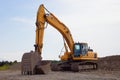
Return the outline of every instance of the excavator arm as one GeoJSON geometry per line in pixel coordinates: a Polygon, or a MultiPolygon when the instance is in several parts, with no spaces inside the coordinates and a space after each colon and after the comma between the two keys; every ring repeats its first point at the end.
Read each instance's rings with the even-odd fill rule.
{"type": "Polygon", "coordinates": [[[34,47],[35,45],[35,51],[40,53],[41,55],[43,43],[44,30],[45,20],[44,16],[45,14],[44,7],[39,7],[37,14],[36,23],[36,41],[34,47]]]}

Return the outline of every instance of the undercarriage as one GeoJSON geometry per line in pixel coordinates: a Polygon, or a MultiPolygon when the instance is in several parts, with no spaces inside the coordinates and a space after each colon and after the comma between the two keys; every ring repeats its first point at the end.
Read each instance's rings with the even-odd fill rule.
{"type": "Polygon", "coordinates": [[[90,70],[97,70],[98,66],[96,61],[59,61],[61,62],[51,63],[51,70],[54,71],[71,71],[76,72],[90,70]]]}

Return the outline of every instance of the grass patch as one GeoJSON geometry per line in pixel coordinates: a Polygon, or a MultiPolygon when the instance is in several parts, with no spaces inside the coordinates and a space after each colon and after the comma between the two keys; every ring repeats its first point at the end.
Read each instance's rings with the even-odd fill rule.
{"type": "Polygon", "coordinates": [[[9,69],[9,65],[8,65],[4,64],[6,65],[0,66],[0,70],[5,70],[9,69]]]}

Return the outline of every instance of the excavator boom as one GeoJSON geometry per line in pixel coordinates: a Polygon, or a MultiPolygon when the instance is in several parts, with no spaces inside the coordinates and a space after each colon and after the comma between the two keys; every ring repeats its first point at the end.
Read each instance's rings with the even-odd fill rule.
{"type": "Polygon", "coordinates": [[[51,13],[49,11],[49,14],[45,14],[45,9],[47,9],[43,7],[45,6],[41,5],[40,6],[38,10],[36,24],[37,28],[36,29],[36,45],[38,45],[39,46],[37,50],[41,52],[43,39],[44,31],[44,26],[45,22],[49,23],[49,24],[61,33],[67,44],[71,52],[72,50],[73,52],[73,46],[74,42],[71,34],[69,29],[61,22],[51,13]]]}

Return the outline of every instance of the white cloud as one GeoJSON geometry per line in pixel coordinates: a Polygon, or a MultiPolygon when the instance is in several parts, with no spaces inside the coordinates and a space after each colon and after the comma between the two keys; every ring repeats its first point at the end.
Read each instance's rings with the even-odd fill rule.
{"type": "Polygon", "coordinates": [[[30,24],[34,22],[32,19],[30,19],[22,17],[14,17],[12,18],[11,19],[11,20],[16,22],[19,23],[26,24],[30,24]]]}

